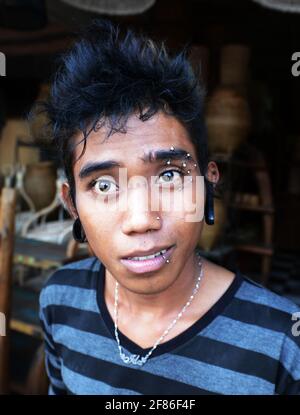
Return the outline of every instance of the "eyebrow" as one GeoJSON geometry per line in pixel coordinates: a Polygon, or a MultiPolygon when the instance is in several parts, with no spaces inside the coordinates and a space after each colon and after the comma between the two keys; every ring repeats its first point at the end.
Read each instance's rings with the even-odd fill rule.
{"type": "MultiPolygon", "coordinates": [[[[145,163],[155,163],[166,159],[175,160],[182,160],[195,161],[191,155],[187,160],[187,154],[191,154],[185,150],[180,148],[176,148],[173,150],[151,150],[140,159],[145,163]]],[[[106,161],[88,163],[80,170],[79,174],[79,178],[83,180],[88,177],[94,173],[106,170],[110,170],[117,167],[122,167],[124,163],[121,163],[115,160],[104,160],[106,161]]]]}

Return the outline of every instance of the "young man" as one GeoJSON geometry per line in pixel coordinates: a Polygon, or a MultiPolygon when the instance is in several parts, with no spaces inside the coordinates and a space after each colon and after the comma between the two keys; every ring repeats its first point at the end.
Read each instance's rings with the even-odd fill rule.
{"type": "Polygon", "coordinates": [[[80,241],[87,240],[95,256],[60,268],[48,280],[40,295],[40,316],[45,334],[46,362],[51,394],[162,394],[300,394],[300,350],[299,307],[250,280],[239,272],[234,273],[199,256],[196,248],[205,221],[213,224],[213,186],[219,181],[219,173],[215,162],[208,162],[207,145],[203,123],[203,92],[183,53],[171,58],[164,47],[128,31],[124,37],[111,23],[98,21],[91,25],[65,57],[55,77],[51,98],[46,107],[53,129],[53,136],[66,171],[67,181],[63,187],[63,198],[74,219],[74,238],[80,241]]]}

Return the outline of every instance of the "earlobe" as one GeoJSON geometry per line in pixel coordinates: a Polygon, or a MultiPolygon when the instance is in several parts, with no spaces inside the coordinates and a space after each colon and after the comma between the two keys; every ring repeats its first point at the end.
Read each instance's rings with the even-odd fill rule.
{"type": "Polygon", "coordinates": [[[218,168],[215,162],[211,161],[208,166],[207,173],[206,177],[208,181],[215,184],[215,186],[218,182],[220,177],[218,168]]]}
{"type": "Polygon", "coordinates": [[[65,208],[74,219],[76,219],[78,216],[76,209],[74,206],[71,196],[70,187],[68,183],[66,182],[65,181],[62,185],[61,192],[61,199],[65,208]]]}

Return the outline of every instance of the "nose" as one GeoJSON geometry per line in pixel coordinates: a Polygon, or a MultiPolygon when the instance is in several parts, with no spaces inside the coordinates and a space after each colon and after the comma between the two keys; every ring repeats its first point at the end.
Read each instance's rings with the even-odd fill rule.
{"type": "Polygon", "coordinates": [[[123,233],[127,234],[138,233],[145,233],[149,231],[159,230],[161,227],[161,220],[158,220],[157,217],[161,218],[158,213],[151,210],[151,198],[147,186],[142,185],[138,185],[133,188],[129,189],[127,195],[127,205],[122,224],[122,229],[123,233]]]}

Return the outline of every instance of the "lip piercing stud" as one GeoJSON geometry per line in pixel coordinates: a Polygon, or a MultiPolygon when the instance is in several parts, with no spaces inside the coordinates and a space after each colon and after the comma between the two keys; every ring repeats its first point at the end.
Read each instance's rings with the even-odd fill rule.
{"type": "Polygon", "coordinates": [[[191,172],[191,170],[187,170],[187,173],[190,174],[191,172]]]}
{"type": "Polygon", "coordinates": [[[160,220],[160,217],[157,216],[156,219],[159,220],[160,220]]]}
{"type": "Polygon", "coordinates": [[[165,258],[164,254],[161,254],[166,263],[170,263],[170,260],[165,258]]]}

